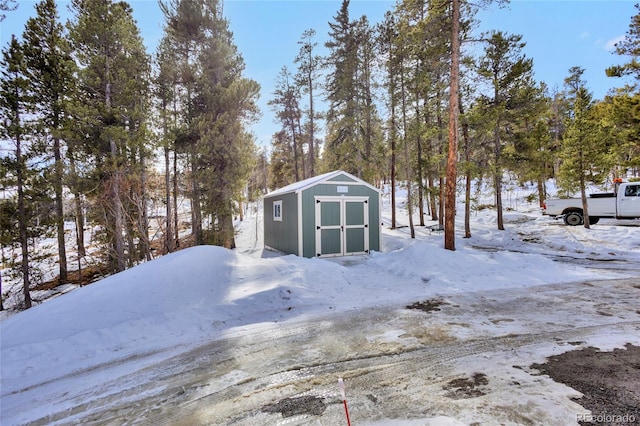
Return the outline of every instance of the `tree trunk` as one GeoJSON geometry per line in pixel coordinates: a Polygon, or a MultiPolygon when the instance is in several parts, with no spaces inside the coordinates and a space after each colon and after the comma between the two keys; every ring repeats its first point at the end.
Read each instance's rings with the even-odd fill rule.
{"type": "MultiPolygon", "coordinates": [[[[417,151],[417,165],[418,199],[419,221],[419,226],[425,226],[424,217],[424,203],[423,196],[424,190],[423,173],[422,162],[423,164],[422,155],[422,139],[420,136],[420,131],[416,137],[417,151]]],[[[418,102],[416,102],[416,120],[419,128],[420,120],[420,113],[418,105],[418,102]]]]}
{"type": "MultiPolygon", "coordinates": [[[[115,139],[111,136],[108,141],[109,143],[112,169],[109,183],[111,192],[109,197],[112,204],[113,234],[113,243],[115,267],[117,272],[123,271],[126,267],[123,236],[123,206],[121,196],[121,172],[118,157],[118,152],[115,139]]],[[[107,113],[111,114],[111,96],[110,63],[108,55],[105,59],[105,104],[107,113]]]]}
{"type": "Polygon", "coordinates": [[[431,219],[434,221],[439,221],[438,207],[438,203],[436,201],[436,197],[434,187],[434,179],[432,174],[430,173],[427,178],[427,183],[429,191],[428,200],[430,208],[431,214],[431,219]]]}
{"type": "Polygon", "coordinates": [[[191,175],[192,195],[191,199],[192,219],[192,232],[194,236],[195,245],[199,245],[203,244],[202,225],[202,214],[200,202],[200,194],[196,161],[195,146],[192,148],[191,163],[191,175]]]}
{"type": "Polygon", "coordinates": [[[471,238],[470,222],[471,200],[471,192],[472,178],[470,170],[467,170],[465,177],[465,231],[464,238],[471,238]]]}
{"type": "Polygon", "coordinates": [[[462,119],[462,132],[464,147],[464,157],[466,165],[465,178],[465,231],[464,238],[471,238],[470,223],[470,215],[471,189],[472,177],[470,164],[471,156],[471,149],[468,129],[469,129],[468,123],[464,116],[464,109],[461,94],[459,94],[459,112],[462,119]]]}
{"type": "Polygon", "coordinates": [[[584,228],[590,229],[590,224],[588,208],[588,204],[586,190],[586,185],[585,178],[583,170],[586,168],[584,164],[583,155],[583,150],[581,149],[579,154],[580,174],[580,180],[581,198],[583,210],[583,216],[584,228]]]}
{"type": "MultiPolygon", "coordinates": [[[[497,226],[498,230],[504,230],[503,212],[502,193],[502,178],[501,155],[502,148],[501,144],[501,140],[499,132],[499,121],[494,130],[494,180],[495,196],[497,215],[497,226]]],[[[495,98],[497,100],[497,93],[495,98]]]]}
{"type": "Polygon", "coordinates": [[[221,222],[221,229],[223,233],[223,247],[230,249],[234,249],[236,248],[234,232],[233,219],[231,208],[231,206],[228,206],[223,214],[221,222]]]}
{"type": "Polygon", "coordinates": [[[446,192],[445,225],[444,248],[450,250],[455,250],[455,220],[457,168],[458,132],[459,98],[459,71],[460,49],[459,30],[460,24],[460,0],[452,0],[451,54],[451,75],[449,99],[449,145],[447,167],[446,192]]]}
{"type": "Polygon", "coordinates": [[[391,179],[391,229],[396,229],[397,225],[396,212],[396,145],[396,131],[395,110],[396,106],[395,104],[396,100],[394,90],[395,92],[395,86],[393,78],[393,75],[390,76],[391,82],[390,95],[391,127],[390,135],[391,143],[391,163],[390,167],[391,179]]]}
{"type": "MultiPolygon", "coordinates": [[[[301,178],[305,180],[307,176],[306,172],[306,168],[304,150],[304,144],[302,140],[301,140],[299,144],[300,146],[300,151],[301,171],[302,169],[301,178]]],[[[302,136],[302,127],[299,115],[297,120],[298,134],[302,136]]],[[[299,139],[303,139],[302,137],[299,139]]]]}
{"type": "Polygon", "coordinates": [[[4,309],[2,294],[2,274],[0,269],[0,311],[3,311],[4,309]]]}
{"type": "Polygon", "coordinates": [[[445,216],[446,200],[445,190],[446,186],[446,182],[445,178],[441,176],[439,177],[438,198],[438,206],[439,216],[438,220],[440,225],[444,225],[445,216]]]}
{"type": "Polygon", "coordinates": [[[401,107],[402,111],[403,127],[404,128],[403,135],[404,149],[405,171],[405,176],[407,187],[407,200],[406,200],[409,219],[409,224],[411,239],[415,238],[415,232],[413,220],[412,194],[411,189],[412,182],[411,181],[411,170],[410,166],[407,131],[408,127],[407,122],[406,101],[406,97],[404,79],[404,75],[400,76],[401,92],[401,97],[402,103],[401,107]]]}
{"type": "Polygon", "coordinates": [[[170,253],[174,251],[174,240],[172,222],[172,212],[171,189],[170,155],[170,151],[168,146],[164,146],[165,174],[164,178],[165,182],[165,222],[164,245],[164,253],[170,253]]]}
{"type": "Polygon", "coordinates": [[[78,177],[75,162],[75,154],[69,147],[67,154],[69,161],[72,183],[72,187],[74,198],[75,224],[76,228],[76,240],[78,256],[79,259],[87,255],[86,253],[84,237],[84,228],[85,222],[82,201],[82,195],[78,188],[78,177]]]}
{"type": "Polygon", "coordinates": [[[544,202],[546,198],[546,189],[544,181],[544,178],[541,176],[538,177],[537,186],[538,189],[539,207],[543,208],[542,207],[544,206],[544,202]]]}
{"type": "MultiPolygon", "coordinates": [[[[309,117],[310,123],[309,134],[309,177],[315,177],[315,133],[313,93],[313,81],[312,77],[311,64],[309,67],[308,81],[309,83],[309,98],[310,108],[309,117]]],[[[312,62],[312,58],[311,49],[309,49],[309,64],[313,63],[312,62]]]]}
{"type": "MultiPolygon", "coordinates": [[[[395,229],[397,227],[396,212],[396,151],[396,147],[395,132],[392,133],[391,140],[391,200],[391,229],[395,229]]],[[[395,126],[395,121],[392,117],[392,126],[395,126]]]]}
{"type": "MultiPolygon", "coordinates": [[[[54,182],[56,222],[59,263],[59,275],[58,284],[65,284],[68,280],[68,274],[67,259],[65,241],[64,219],[63,206],[63,192],[62,188],[63,172],[63,165],[61,155],[60,142],[60,138],[54,138],[54,169],[55,177],[54,182]]],[[[56,124],[55,128],[59,127],[56,124]]]]}
{"type": "Polygon", "coordinates": [[[123,228],[124,230],[123,209],[121,194],[121,174],[119,166],[117,163],[117,150],[115,142],[112,138],[110,142],[112,162],[113,171],[111,176],[110,187],[111,191],[110,198],[112,205],[112,218],[114,222],[112,231],[113,235],[113,243],[115,267],[117,272],[125,270],[126,266],[126,262],[124,250],[123,228]]]}
{"type": "Polygon", "coordinates": [[[299,151],[296,133],[295,123],[292,117],[290,120],[290,128],[293,146],[294,160],[294,176],[296,181],[300,181],[299,160],[299,151]]]}
{"type": "Polygon", "coordinates": [[[82,195],[77,193],[74,196],[75,217],[76,235],[78,257],[81,258],[86,256],[86,252],[84,240],[84,213],[82,203],[82,195]]]}
{"type": "Polygon", "coordinates": [[[497,226],[498,230],[504,230],[503,212],[502,193],[501,195],[502,187],[502,175],[499,170],[495,172],[494,179],[495,195],[497,215],[497,226]]]}
{"type": "Polygon", "coordinates": [[[17,180],[18,206],[18,218],[19,236],[21,247],[21,271],[23,278],[23,292],[25,305],[25,309],[29,309],[32,305],[30,294],[29,260],[28,241],[28,229],[24,190],[24,163],[21,150],[21,139],[19,134],[16,138],[16,159],[18,163],[16,176],[17,180]]]}
{"type": "Polygon", "coordinates": [[[141,194],[142,198],[140,207],[142,211],[140,217],[141,215],[140,231],[142,235],[143,252],[146,260],[148,261],[152,260],[150,243],[149,238],[149,221],[147,209],[148,201],[147,186],[148,188],[147,177],[144,150],[141,150],[140,155],[141,179],[141,194]]]}
{"type": "Polygon", "coordinates": [[[174,151],[173,164],[173,200],[174,228],[175,248],[180,247],[179,232],[179,226],[178,203],[178,167],[177,165],[178,161],[178,157],[177,152],[174,151]]]}

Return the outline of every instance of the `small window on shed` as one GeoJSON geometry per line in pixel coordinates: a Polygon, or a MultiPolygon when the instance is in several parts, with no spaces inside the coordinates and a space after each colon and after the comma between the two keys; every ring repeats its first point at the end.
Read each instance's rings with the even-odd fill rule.
{"type": "Polygon", "coordinates": [[[276,221],[282,221],[282,202],[281,200],[279,201],[274,201],[273,204],[273,220],[276,221]]]}

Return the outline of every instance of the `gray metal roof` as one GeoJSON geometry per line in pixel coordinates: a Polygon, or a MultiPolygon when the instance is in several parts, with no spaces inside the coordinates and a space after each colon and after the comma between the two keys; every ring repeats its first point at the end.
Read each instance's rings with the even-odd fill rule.
{"type": "MultiPolygon", "coordinates": [[[[341,170],[331,172],[313,177],[297,182],[291,184],[276,190],[265,195],[265,197],[270,197],[294,192],[298,192],[310,187],[329,180],[338,175],[343,174],[353,179],[361,184],[369,187],[374,190],[379,191],[379,190],[368,183],[350,174],[341,170]]],[[[340,183],[332,181],[331,183],[340,183]]]]}

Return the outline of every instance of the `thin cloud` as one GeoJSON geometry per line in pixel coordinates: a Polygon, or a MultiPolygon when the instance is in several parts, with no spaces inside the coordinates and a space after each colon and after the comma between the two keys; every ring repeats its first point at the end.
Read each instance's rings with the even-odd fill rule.
{"type": "Polygon", "coordinates": [[[621,42],[625,39],[625,35],[621,35],[617,37],[609,40],[604,44],[604,48],[609,51],[614,51],[616,47],[615,45],[620,42],[621,42]]]}

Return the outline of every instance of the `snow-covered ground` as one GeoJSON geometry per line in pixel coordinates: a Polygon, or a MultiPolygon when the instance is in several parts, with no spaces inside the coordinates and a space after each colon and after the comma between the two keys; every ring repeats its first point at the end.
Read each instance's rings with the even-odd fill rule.
{"type": "MultiPolygon", "coordinates": [[[[97,366],[114,365],[108,374],[128,374],[218,339],[254,332],[275,323],[286,324],[371,308],[397,306],[425,299],[461,296],[471,292],[513,291],[545,285],[640,275],[640,221],[602,220],[590,230],[579,227],[568,227],[541,214],[537,205],[523,201],[532,189],[513,187],[506,202],[505,231],[497,231],[495,211],[488,209],[472,212],[472,239],[462,239],[463,217],[458,217],[456,251],[443,250],[443,233],[431,233],[427,228],[417,228],[417,239],[411,239],[407,228],[389,229],[389,195],[384,196],[382,250],[365,257],[326,259],[310,259],[280,255],[264,250],[262,244],[261,211],[249,213],[239,228],[236,251],[206,246],[186,249],[157,259],[51,300],[1,321],[1,421],[3,425],[25,424],[44,417],[50,412],[63,410],[56,396],[71,391],[63,379],[82,371],[83,392],[106,381],[97,366]],[[574,259],[573,263],[558,262],[563,256],[574,259]]],[[[604,348],[620,347],[628,342],[640,344],[640,336],[613,335],[598,342],[604,348]]],[[[504,333],[506,325],[517,331],[518,323],[496,321],[481,324],[487,332],[504,333]]],[[[389,325],[387,340],[399,339],[393,325],[389,325]]],[[[456,419],[443,418],[440,424],[458,424],[456,419]]],[[[400,211],[400,223],[407,224],[406,216],[400,211]]]]}

